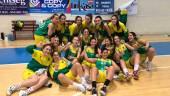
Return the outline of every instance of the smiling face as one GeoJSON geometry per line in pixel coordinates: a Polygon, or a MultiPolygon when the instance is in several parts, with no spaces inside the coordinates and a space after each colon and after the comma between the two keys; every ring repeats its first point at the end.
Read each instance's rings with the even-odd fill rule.
{"type": "Polygon", "coordinates": [[[66,21],[66,15],[65,17],[64,15],[60,17],[60,21],[63,25],[66,21]]]}
{"type": "Polygon", "coordinates": [[[103,59],[107,59],[108,55],[108,50],[106,48],[104,51],[103,49],[102,56],[103,59]]]}
{"type": "Polygon", "coordinates": [[[109,38],[105,39],[105,42],[106,46],[109,46],[111,43],[109,39],[107,39],[109,38]]]}
{"type": "Polygon", "coordinates": [[[77,25],[81,25],[82,23],[82,18],[80,17],[79,16],[76,20],[77,25]]]}
{"type": "Polygon", "coordinates": [[[89,36],[89,30],[88,29],[84,29],[83,34],[85,37],[89,36]]]}
{"type": "Polygon", "coordinates": [[[97,43],[96,39],[92,39],[90,43],[91,47],[95,48],[93,47],[95,47],[97,43]]]}
{"type": "Polygon", "coordinates": [[[121,44],[120,43],[120,38],[118,36],[114,36],[114,43],[117,45],[121,44]]]}
{"type": "Polygon", "coordinates": [[[60,16],[56,15],[51,19],[54,24],[58,24],[59,22],[59,17],[60,16]]]}
{"type": "Polygon", "coordinates": [[[129,33],[128,35],[128,39],[129,41],[133,41],[134,39],[134,37],[132,33],[129,33]]]}
{"type": "Polygon", "coordinates": [[[51,50],[52,50],[50,45],[44,45],[46,46],[42,49],[44,56],[48,56],[51,52],[51,50]]]}
{"type": "Polygon", "coordinates": [[[51,38],[51,42],[54,46],[58,46],[59,44],[59,38],[57,37],[53,37],[51,38]]]}
{"type": "Polygon", "coordinates": [[[85,20],[88,25],[91,21],[91,20],[89,16],[85,16],[85,20]]]}
{"type": "Polygon", "coordinates": [[[78,37],[74,37],[72,41],[74,46],[78,46],[79,44],[79,38],[78,37]]]}
{"type": "Polygon", "coordinates": [[[111,21],[113,24],[113,25],[117,25],[115,24],[119,21],[118,20],[116,16],[112,16],[111,21]]]}
{"type": "Polygon", "coordinates": [[[55,60],[59,60],[60,56],[59,56],[58,52],[54,52],[53,55],[53,59],[55,60]]]}
{"type": "Polygon", "coordinates": [[[95,18],[95,21],[94,21],[96,25],[100,25],[102,21],[101,18],[95,18]]]}

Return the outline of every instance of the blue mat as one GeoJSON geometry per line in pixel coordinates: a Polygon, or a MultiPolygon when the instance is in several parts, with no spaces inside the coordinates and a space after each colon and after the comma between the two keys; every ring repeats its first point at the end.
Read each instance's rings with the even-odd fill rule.
{"type": "MultiPolygon", "coordinates": [[[[26,48],[1,48],[0,51],[0,64],[9,64],[24,63],[28,63],[29,61],[30,59],[31,61],[31,54],[27,53],[28,52],[24,49],[26,48]]],[[[155,48],[156,50],[157,55],[170,55],[170,42],[153,42],[152,41],[151,46],[155,48]]]]}
{"type": "Polygon", "coordinates": [[[0,64],[12,64],[21,63],[25,63],[29,62],[30,59],[31,61],[31,54],[28,53],[25,49],[26,48],[3,48],[5,49],[0,49],[0,64]]]}
{"type": "Polygon", "coordinates": [[[152,42],[151,45],[153,47],[156,49],[156,54],[159,55],[170,55],[170,42],[152,42]]]}

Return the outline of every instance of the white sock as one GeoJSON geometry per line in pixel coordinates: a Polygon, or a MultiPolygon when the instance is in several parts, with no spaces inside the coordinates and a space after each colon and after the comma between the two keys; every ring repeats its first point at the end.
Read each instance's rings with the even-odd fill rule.
{"type": "Polygon", "coordinates": [[[86,84],[87,82],[85,78],[86,77],[81,77],[81,82],[82,84],[86,84]]]}
{"type": "Polygon", "coordinates": [[[26,90],[27,94],[29,94],[34,91],[33,87],[31,87],[26,90]]]}
{"type": "Polygon", "coordinates": [[[134,67],[134,71],[137,71],[139,68],[139,64],[135,64],[134,67]]]}
{"type": "Polygon", "coordinates": [[[79,84],[75,82],[73,82],[73,86],[77,88],[77,87],[79,84]]]}
{"type": "Polygon", "coordinates": [[[127,68],[123,68],[123,71],[125,74],[129,72],[128,71],[127,68]]]}

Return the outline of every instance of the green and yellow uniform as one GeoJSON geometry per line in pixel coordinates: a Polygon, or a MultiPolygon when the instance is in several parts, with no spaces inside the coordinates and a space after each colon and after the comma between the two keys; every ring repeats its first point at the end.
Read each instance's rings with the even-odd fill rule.
{"type": "Polygon", "coordinates": [[[108,67],[112,66],[112,60],[108,59],[99,59],[99,57],[96,61],[96,68],[98,69],[99,73],[98,77],[96,81],[100,83],[103,83],[106,79],[106,74],[107,76],[106,71],[106,67],[108,67]]]}
{"type": "Polygon", "coordinates": [[[83,29],[82,25],[80,26],[79,26],[75,23],[73,23],[73,24],[69,26],[70,34],[70,36],[81,35],[83,31],[83,29]]]}
{"type": "MultiPolygon", "coordinates": [[[[147,50],[144,46],[144,45],[139,43],[137,40],[132,40],[134,41],[128,42],[131,46],[135,48],[135,49],[140,55],[140,60],[142,63],[146,60],[147,50]]],[[[150,45],[149,48],[151,47],[150,45]]]]}
{"type": "Polygon", "coordinates": [[[101,26],[102,25],[98,26],[99,25],[95,26],[95,30],[97,33],[97,37],[99,45],[104,39],[105,38],[109,36],[109,35],[105,27],[104,28],[104,24],[101,26]]]}
{"type": "Polygon", "coordinates": [[[125,26],[127,21],[127,17],[128,11],[126,9],[122,9],[124,10],[121,10],[119,18],[120,23],[121,21],[125,26]]]}
{"type": "Polygon", "coordinates": [[[65,56],[68,60],[73,61],[68,58],[70,56],[71,57],[75,57],[76,59],[79,49],[79,47],[76,47],[76,49],[73,45],[72,43],[66,51],[66,55],[65,56]]]}
{"type": "MultiPolygon", "coordinates": [[[[86,53],[88,58],[96,58],[96,56],[95,49],[89,46],[84,49],[86,53]]],[[[91,67],[95,67],[95,63],[92,63],[85,60],[83,60],[82,64],[87,66],[91,68],[91,67]]]]}
{"type": "Polygon", "coordinates": [[[90,33],[94,32],[95,28],[95,25],[92,23],[88,25],[85,20],[83,20],[82,25],[82,27],[83,29],[87,27],[88,28],[90,33]]]}
{"type": "Polygon", "coordinates": [[[23,78],[24,80],[27,79],[33,75],[35,75],[35,72],[40,69],[43,68],[47,68],[52,62],[52,58],[50,54],[48,56],[44,56],[42,51],[34,49],[37,47],[35,45],[31,45],[27,47],[26,46],[26,50],[31,54],[32,54],[32,58],[30,62],[29,62],[25,71],[24,70],[23,78]]]}
{"type": "Polygon", "coordinates": [[[65,74],[65,76],[72,80],[74,80],[76,78],[70,69],[71,69],[72,65],[71,63],[67,63],[69,62],[65,59],[63,58],[59,60],[58,64],[56,63],[52,63],[49,68],[49,72],[52,79],[58,84],[62,85],[59,79],[58,80],[58,75],[61,74],[65,74]],[[55,68],[56,64],[58,67],[58,68],[56,71],[55,68]]]}
{"type": "Polygon", "coordinates": [[[49,19],[47,20],[43,23],[43,24],[38,27],[34,33],[35,43],[35,44],[39,44],[40,42],[45,43],[47,42],[45,36],[49,35],[48,34],[48,25],[53,22],[49,19]]]}
{"type": "Polygon", "coordinates": [[[107,47],[104,45],[102,45],[100,49],[102,50],[106,48],[108,51],[108,57],[109,59],[113,59],[115,53],[114,50],[114,45],[109,45],[111,46],[107,47]]]}
{"type": "Polygon", "coordinates": [[[127,67],[130,67],[131,65],[130,60],[132,55],[130,51],[126,48],[125,44],[119,44],[121,45],[117,46],[116,45],[115,52],[119,53],[123,53],[123,56],[122,54],[121,59],[125,61],[127,67]]]}
{"type": "Polygon", "coordinates": [[[123,40],[127,41],[128,39],[128,31],[126,27],[123,23],[119,21],[119,26],[120,26],[119,30],[115,24],[114,26],[112,22],[110,22],[109,21],[108,26],[111,32],[112,37],[113,36],[117,35],[123,39],[123,40]]]}
{"type": "Polygon", "coordinates": [[[83,34],[82,36],[82,40],[81,47],[83,51],[84,49],[84,47],[88,45],[90,42],[91,36],[89,36],[86,38],[84,38],[83,34]]]}

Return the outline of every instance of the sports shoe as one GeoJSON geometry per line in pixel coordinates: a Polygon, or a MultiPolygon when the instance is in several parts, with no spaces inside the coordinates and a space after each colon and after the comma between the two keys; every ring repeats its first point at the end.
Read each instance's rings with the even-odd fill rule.
{"type": "Polygon", "coordinates": [[[14,93],[17,89],[15,85],[12,85],[8,87],[7,92],[7,96],[11,96],[13,92],[14,93]]]}
{"type": "Polygon", "coordinates": [[[86,88],[86,90],[90,91],[92,88],[93,87],[89,84],[85,83],[83,84],[86,88]]]}
{"type": "Polygon", "coordinates": [[[100,92],[101,96],[106,96],[106,91],[107,91],[106,87],[102,87],[100,92]]]}
{"type": "Polygon", "coordinates": [[[28,93],[25,91],[21,90],[19,93],[19,96],[28,96],[28,93]]]}
{"type": "Polygon", "coordinates": [[[146,69],[147,71],[151,71],[152,69],[152,62],[146,62],[146,69]]]}
{"type": "Polygon", "coordinates": [[[92,96],[98,96],[96,88],[92,88],[92,96]]]}
{"type": "Polygon", "coordinates": [[[82,92],[85,93],[86,91],[86,87],[82,84],[76,84],[76,88],[82,92]]]}
{"type": "Polygon", "coordinates": [[[136,80],[140,79],[139,78],[138,74],[138,70],[134,71],[133,72],[133,78],[136,80]]]}
{"type": "Polygon", "coordinates": [[[120,81],[124,81],[126,79],[125,75],[121,72],[119,72],[118,77],[119,82],[120,81]]]}
{"type": "Polygon", "coordinates": [[[130,81],[132,77],[131,77],[129,73],[127,72],[125,75],[127,81],[130,81]]]}

